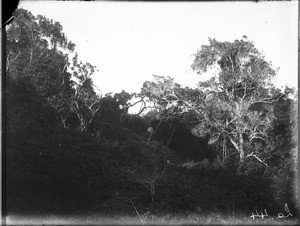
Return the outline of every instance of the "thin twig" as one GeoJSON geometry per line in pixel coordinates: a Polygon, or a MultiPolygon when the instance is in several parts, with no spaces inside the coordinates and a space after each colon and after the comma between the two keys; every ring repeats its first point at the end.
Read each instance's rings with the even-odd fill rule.
{"type": "Polygon", "coordinates": [[[119,196],[116,198],[122,198],[128,200],[130,202],[134,209],[139,218],[139,220],[140,220],[143,225],[144,223],[144,222],[137,209],[133,202],[131,201],[132,200],[126,197],[119,196]]]}
{"type": "Polygon", "coordinates": [[[267,164],[263,162],[263,161],[252,152],[245,157],[251,157],[251,156],[255,157],[255,158],[266,166],[269,166],[267,164]]]}

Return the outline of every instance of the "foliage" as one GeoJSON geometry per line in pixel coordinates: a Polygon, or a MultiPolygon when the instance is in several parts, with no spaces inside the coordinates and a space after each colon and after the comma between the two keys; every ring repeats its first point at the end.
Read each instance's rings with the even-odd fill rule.
{"type": "Polygon", "coordinates": [[[280,94],[275,94],[275,89],[271,82],[271,78],[276,74],[270,63],[266,62],[263,57],[254,46],[254,44],[246,39],[236,40],[232,43],[226,42],[219,42],[213,39],[209,39],[210,45],[202,47],[195,55],[195,59],[192,68],[199,73],[205,72],[209,66],[219,67],[219,72],[217,76],[213,76],[210,80],[199,84],[199,88],[206,94],[206,99],[205,104],[208,110],[206,120],[198,125],[194,132],[200,135],[210,133],[212,138],[211,143],[221,139],[229,139],[232,144],[240,154],[242,161],[245,157],[244,146],[247,140],[251,145],[258,140],[265,140],[270,129],[271,123],[274,118],[273,108],[272,103],[278,100],[280,94]]]}
{"type": "Polygon", "coordinates": [[[123,109],[125,113],[128,113],[128,109],[131,105],[130,106],[129,102],[132,97],[132,95],[128,93],[123,90],[122,91],[122,92],[114,94],[114,97],[119,105],[121,109],[123,109]]]}
{"type": "Polygon", "coordinates": [[[16,134],[9,134],[7,144],[8,151],[7,162],[7,179],[8,211],[54,211],[58,210],[71,211],[77,209],[84,208],[93,203],[96,188],[89,187],[90,183],[93,178],[101,177],[102,164],[100,164],[98,151],[95,147],[96,142],[89,142],[90,138],[81,135],[73,132],[35,128],[37,129],[29,128],[16,134]],[[43,199],[45,203],[41,205],[43,199]]]}
{"type": "MultiPolygon", "coordinates": [[[[95,72],[95,67],[88,63],[84,64],[82,62],[78,63],[77,55],[74,51],[76,45],[68,40],[62,31],[62,26],[58,23],[39,15],[36,17],[26,10],[22,9],[15,10],[14,20],[9,26],[7,30],[7,80],[11,80],[9,84],[18,83],[30,87],[36,94],[37,100],[53,108],[61,120],[61,123],[64,128],[68,128],[68,121],[69,117],[76,115],[80,122],[79,129],[83,131],[96,110],[94,105],[99,99],[94,90],[91,75],[95,72]],[[71,55],[75,55],[71,61],[71,55]]],[[[12,92],[14,87],[6,87],[12,92]]]]}
{"type": "Polygon", "coordinates": [[[95,92],[95,88],[91,77],[97,68],[89,63],[82,64],[82,61],[78,62],[78,56],[76,53],[71,62],[70,70],[73,76],[76,83],[73,88],[74,88],[74,95],[71,100],[72,105],[72,109],[76,114],[80,122],[79,130],[86,131],[89,125],[93,119],[100,107],[99,101],[101,96],[95,92]]]}
{"type": "Polygon", "coordinates": [[[192,68],[200,74],[207,71],[209,67],[218,67],[219,73],[206,82],[200,82],[197,89],[181,88],[171,77],[154,76],[155,82],[145,82],[141,92],[151,100],[160,113],[161,117],[167,118],[179,116],[195,126],[192,130],[194,135],[205,138],[206,136],[210,137],[209,144],[220,143],[227,149],[230,143],[239,153],[241,161],[246,157],[245,146],[248,144],[253,144],[260,140],[265,140],[270,129],[274,116],[272,103],[278,100],[281,95],[273,86],[270,79],[275,75],[275,71],[271,67],[270,63],[267,63],[251,42],[247,40],[237,40],[232,43],[226,42],[220,42],[210,39],[210,45],[202,47],[195,55],[195,59],[192,68]]]}
{"type": "Polygon", "coordinates": [[[141,137],[146,140],[148,138],[148,134],[147,130],[149,127],[149,123],[145,118],[138,115],[132,115],[126,114],[124,118],[123,116],[122,125],[123,127],[128,129],[134,132],[141,137]]]}
{"type": "Polygon", "coordinates": [[[182,120],[171,118],[170,119],[161,121],[154,118],[155,119],[150,120],[150,127],[154,128],[154,132],[151,136],[151,140],[154,140],[162,142],[176,152],[183,159],[195,160],[197,161],[206,158],[213,159],[215,156],[215,152],[212,152],[210,147],[207,144],[207,140],[194,136],[185,122],[182,122],[182,120]]]}
{"type": "Polygon", "coordinates": [[[69,88],[71,76],[67,73],[66,68],[68,63],[67,56],[67,52],[72,51],[75,45],[71,42],[69,42],[61,31],[62,27],[58,22],[53,23],[53,21],[49,20],[42,16],[35,17],[29,12],[23,9],[19,9],[15,11],[14,20],[7,29],[7,75],[14,80],[25,79],[39,92],[42,97],[46,98],[59,92],[61,88],[69,88]]]}
{"type": "Polygon", "coordinates": [[[297,170],[296,146],[297,111],[295,107],[298,99],[291,97],[292,91],[288,87],[283,91],[274,89],[268,80],[276,73],[248,40],[238,40],[232,43],[212,41],[195,54],[193,69],[201,73],[211,67],[219,67],[218,75],[195,89],[181,87],[171,77],[155,76],[153,82],[146,81],[139,95],[125,92],[102,96],[97,93],[91,77],[96,68],[90,64],[80,62],[75,51],[75,45],[67,40],[60,24],[40,16],[35,17],[28,11],[21,9],[16,11],[14,22],[8,27],[7,70],[7,104],[5,109],[7,117],[6,139],[7,175],[7,208],[9,212],[62,213],[95,212],[107,214],[136,214],[139,220],[161,214],[179,214],[192,212],[198,215],[208,214],[212,211],[225,213],[240,212],[250,213],[257,209],[268,209],[268,213],[277,213],[286,202],[294,214],[297,207],[295,197],[295,177],[297,170]],[[138,114],[128,114],[128,109],[138,103],[143,104],[138,114]],[[145,116],[141,114],[149,102],[152,109],[145,116]],[[244,151],[245,157],[240,154],[244,151]]]}

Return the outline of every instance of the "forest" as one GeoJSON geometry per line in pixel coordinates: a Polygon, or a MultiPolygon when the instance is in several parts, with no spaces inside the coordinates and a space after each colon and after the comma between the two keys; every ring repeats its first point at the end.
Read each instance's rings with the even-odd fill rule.
{"type": "Polygon", "coordinates": [[[25,214],[54,213],[100,213],[107,216],[126,215],[137,217],[142,223],[154,216],[187,214],[191,213],[202,215],[213,213],[231,214],[235,213],[250,216],[251,212],[267,210],[269,215],[277,216],[287,204],[294,218],[298,210],[296,193],[298,164],[297,145],[297,91],[287,87],[282,90],[275,87],[271,80],[277,72],[246,36],[232,42],[220,42],[211,38],[209,44],[195,50],[192,70],[200,76],[209,70],[217,69],[217,73],[208,80],[197,84],[197,88],[183,87],[167,76],[153,75],[152,81],[145,81],[138,94],[125,92],[102,94],[93,83],[92,76],[97,69],[94,65],[79,60],[75,44],[68,40],[60,23],[22,9],[16,9],[12,23],[7,26],[6,65],[6,83],[4,89],[5,104],[3,108],[5,119],[4,132],[6,193],[6,214],[19,213],[25,214]],[[129,113],[130,107],[141,106],[139,112],[129,113]]]}

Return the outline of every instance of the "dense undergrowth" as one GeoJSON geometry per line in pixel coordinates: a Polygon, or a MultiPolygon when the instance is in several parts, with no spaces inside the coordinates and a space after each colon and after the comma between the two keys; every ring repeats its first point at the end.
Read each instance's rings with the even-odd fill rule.
{"type": "Polygon", "coordinates": [[[29,127],[24,130],[7,134],[7,207],[8,213],[45,213],[49,212],[58,213],[99,212],[107,214],[153,214],[182,213],[188,211],[199,213],[219,212],[230,213],[234,211],[248,213],[257,209],[267,209],[269,213],[275,213],[283,208],[284,204],[288,203],[291,211],[295,212],[295,208],[293,188],[293,172],[275,167],[267,167],[256,161],[247,161],[241,164],[237,160],[236,156],[232,155],[223,160],[217,159],[210,161],[206,159],[199,161],[186,161],[161,142],[140,140],[140,141],[101,140],[89,135],[70,130],[55,128],[47,128],[29,127]]]}

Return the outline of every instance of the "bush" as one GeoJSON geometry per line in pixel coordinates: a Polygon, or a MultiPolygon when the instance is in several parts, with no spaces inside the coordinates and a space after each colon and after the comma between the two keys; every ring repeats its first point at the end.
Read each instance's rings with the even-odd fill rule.
{"type": "Polygon", "coordinates": [[[9,134],[7,142],[7,179],[8,211],[34,211],[43,209],[47,209],[52,211],[81,209],[87,208],[94,204],[96,191],[101,185],[93,185],[94,181],[102,181],[102,168],[103,166],[101,145],[89,137],[75,132],[54,130],[52,131],[44,129],[30,129],[17,134],[9,134]],[[25,203],[16,206],[16,199],[23,200],[25,203]],[[35,199],[38,204],[35,206],[29,206],[35,199]],[[39,200],[46,200],[44,204],[39,200]],[[23,197],[28,197],[28,200],[24,200],[23,197]]]}
{"type": "Polygon", "coordinates": [[[248,212],[257,209],[267,209],[269,213],[282,210],[284,203],[288,203],[291,211],[295,210],[296,205],[293,193],[294,189],[291,182],[294,174],[293,167],[280,168],[276,167],[267,167],[259,162],[248,158],[241,165],[234,153],[223,160],[216,159],[212,162],[207,159],[198,162],[192,161],[182,162],[176,154],[160,142],[149,142],[141,140],[100,140],[86,134],[68,130],[41,128],[28,128],[25,130],[8,134],[7,145],[7,189],[8,211],[13,212],[36,211],[49,212],[101,211],[106,213],[117,212],[134,212],[131,201],[141,214],[149,211],[155,213],[175,213],[188,211],[205,212],[217,211],[228,212],[240,210],[248,212]]]}

